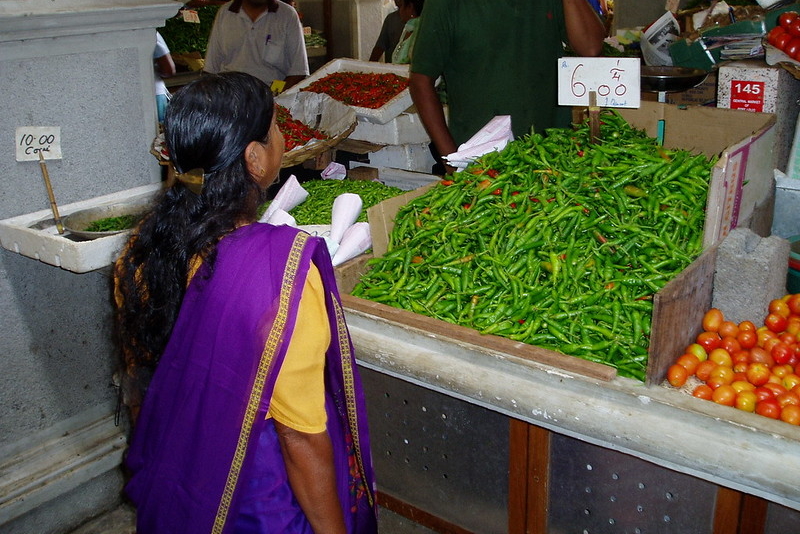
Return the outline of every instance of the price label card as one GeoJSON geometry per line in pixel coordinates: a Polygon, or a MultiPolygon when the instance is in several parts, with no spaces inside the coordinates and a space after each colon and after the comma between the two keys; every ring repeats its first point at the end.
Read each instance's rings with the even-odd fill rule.
{"type": "Polygon", "coordinates": [[[764,104],[765,82],[761,81],[743,80],[732,80],[730,87],[730,109],[738,109],[759,112],[763,112],[764,104]]]}
{"type": "Polygon", "coordinates": [[[45,160],[62,159],[61,146],[61,132],[60,127],[32,127],[18,127],[16,130],[15,140],[16,148],[16,161],[39,161],[39,153],[42,153],[45,160]]]}
{"type": "Polygon", "coordinates": [[[195,23],[200,24],[199,14],[196,10],[188,9],[182,9],[182,17],[185,22],[191,23],[195,23]]]}
{"type": "Polygon", "coordinates": [[[641,89],[640,62],[639,58],[607,58],[566,57],[558,59],[558,104],[570,106],[589,106],[589,92],[594,91],[597,97],[597,105],[601,107],[636,108],[640,106],[641,89]]]}

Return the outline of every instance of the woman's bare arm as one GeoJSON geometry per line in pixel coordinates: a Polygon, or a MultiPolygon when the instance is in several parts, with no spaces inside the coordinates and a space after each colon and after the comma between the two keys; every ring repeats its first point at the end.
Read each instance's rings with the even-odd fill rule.
{"type": "Polygon", "coordinates": [[[336,487],[336,478],[331,440],[327,432],[312,434],[299,432],[274,420],[286,465],[289,481],[295,496],[316,534],[345,534],[345,527],[341,505],[338,498],[336,487]]]}

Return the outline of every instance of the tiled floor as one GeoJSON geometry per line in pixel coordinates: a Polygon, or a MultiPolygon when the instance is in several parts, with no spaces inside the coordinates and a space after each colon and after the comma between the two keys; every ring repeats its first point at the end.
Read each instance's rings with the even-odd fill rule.
{"type": "MultiPolygon", "coordinates": [[[[121,506],[93,520],[69,534],[135,534],[135,512],[130,506],[126,505],[121,506]]],[[[433,531],[406,519],[385,509],[381,508],[379,512],[379,530],[381,534],[432,534],[433,531]]]]}

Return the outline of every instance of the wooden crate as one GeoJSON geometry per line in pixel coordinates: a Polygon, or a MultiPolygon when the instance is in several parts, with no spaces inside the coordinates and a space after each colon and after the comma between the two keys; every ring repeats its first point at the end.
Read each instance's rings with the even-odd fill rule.
{"type": "MultiPolygon", "coordinates": [[[[659,121],[666,121],[665,146],[678,147],[721,157],[714,168],[707,207],[704,253],[655,295],[648,363],[645,382],[649,385],[663,382],[668,368],[699,332],[702,316],[711,305],[717,246],[727,233],[736,226],[764,227],[764,220],[771,220],[771,199],[774,194],[771,152],[775,119],[773,115],[704,108],[680,109],[674,106],[644,102],[639,110],[624,110],[623,116],[634,125],[655,136],[659,121]]],[[[615,368],[492,335],[482,335],[474,330],[358,298],[349,295],[366,266],[367,257],[339,272],[340,286],[346,307],[418,328],[439,337],[480,346],[601,380],[612,380],[616,375],[615,368]]],[[[377,258],[385,253],[398,209],[436,185],[432,184],[385,201],[368,209],[368,215],[373,241],[373,253],[377,258]]]]}

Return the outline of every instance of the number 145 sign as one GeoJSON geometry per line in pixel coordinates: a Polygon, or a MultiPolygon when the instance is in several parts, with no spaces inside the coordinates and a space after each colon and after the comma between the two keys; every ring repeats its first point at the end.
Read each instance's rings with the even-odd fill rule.
{"type": "Polygon", "coordinates": [[[763,112],[764,108],[764,104],[765,82],[761,81],[743,80],[732,80],[730,87],[730,109],[738,109],[759,112],[763,112]]]}

